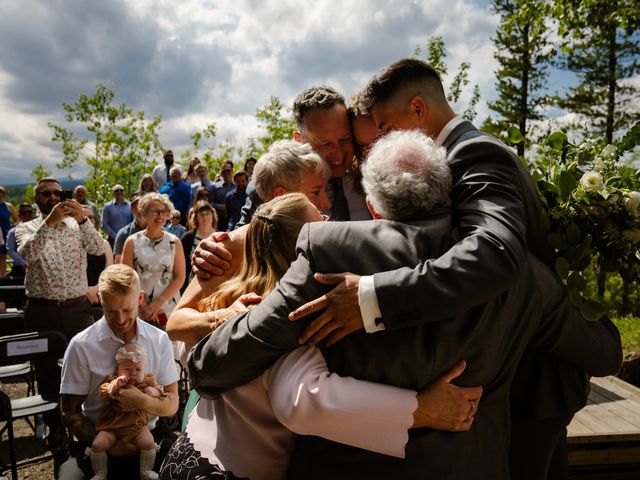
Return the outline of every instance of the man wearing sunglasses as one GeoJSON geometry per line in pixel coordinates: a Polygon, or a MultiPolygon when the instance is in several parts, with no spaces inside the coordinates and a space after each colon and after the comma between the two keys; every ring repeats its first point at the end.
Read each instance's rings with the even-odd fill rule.
{"type": "MultiPolygon", "coordinates": [[[[61,185],[55,178],[45,177],[39,181],[35,189],[35,201],[41,214],[33,220],[24,222],[16,227],[16,239],[19,253],[28,263],[25,279],[28,300],[25,309],[24,316],[28,331],[56,330],[64,334],[68,340],[94,322],[91,307],[86,297],[88,287],[86,274],[87,254],[100,255],[104,253],[103,239],[85,215],[80,204],[72,199],[61,201],[61,185]]],[[[35,368],[39,391],[45,398],[57,401],[60,384],[60,370],[55,363],[35,362],[35,368]]],[[[66,449],[66,434],[62,426],[59,411],[55,410],[45,414],[45,422],[49,428],[48,445],[54,453],[63,453],[66,449]]]]}

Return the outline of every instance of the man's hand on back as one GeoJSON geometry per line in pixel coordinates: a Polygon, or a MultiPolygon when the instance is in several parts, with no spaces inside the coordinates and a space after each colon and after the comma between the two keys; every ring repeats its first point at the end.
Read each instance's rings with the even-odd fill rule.
{"type": "Polygon", "coordinates": [[[231,254],[223,245],[221,242],[229,237],[228,232],[215,232],[200,242],[195,251],[192,258],[192,269],[195,275],[204,280],[206,280],[214,276],[219,276],[223,274],[226,269],[230,268],[231,254]]]}
{"type": "Polygon", "coordinates": [[[358,330],[364,328],[362,317],[358,300],[358,288],[360,276],[351,273],[323,274],[316,273],[314,277],[319,283],[330,285],[338,284],[332,291],[300,307],[289,314],[289,320],[294,321],[324,309],[326,310],[308,326],[299,338],[301,344],[315,345],[327,336],[327,346],[331,346],[348,334],[358,330]]]}

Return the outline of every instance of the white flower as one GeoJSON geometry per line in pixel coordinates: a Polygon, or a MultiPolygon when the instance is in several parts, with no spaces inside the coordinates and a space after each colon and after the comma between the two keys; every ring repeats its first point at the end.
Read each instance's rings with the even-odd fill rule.
{"type": "Polygon", "coordinates": [[[622,235],[623,239],[629,242],[634,244],[640,242],[640,229],[627,229],[622,232],[622,235]]]}
{"type": "Polygon", "coordinates": [[[605,165],[603,160],[599,159],[596,159],[594,163],[594,171],[599,172],[603,170],[605,165]]]}
{"type": "Polygon", "coordinates": [[[628,195],[624,202],[624,204],[628,212],[634,215],[639,214],[638,209],[640,205],[640,192],[632,191],[628,195]]]}
{"type": "Polygon", "coordinates": [[[609,159],[613,159],[616,157],[616,153],[617,151],[615,146],[611,144],[607,144],[601,153],[601,156],[606,159],[609,158],[609,159]]]}
{"type": "Polygon", "coordinates": [[[599,173],[594,171],[589,171],[591,172],[587,172],[581,177],[580,182],[586,191],[595,192],[599,190],[603,185],[603,178],[599,173]]]}

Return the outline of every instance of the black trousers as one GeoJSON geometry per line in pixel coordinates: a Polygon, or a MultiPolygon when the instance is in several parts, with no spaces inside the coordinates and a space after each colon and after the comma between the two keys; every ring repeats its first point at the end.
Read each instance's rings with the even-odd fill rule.
{"type": "Polygon", "coordinates": [[[568,478],[568,452],[566,438],[567,432],[566,428],[572,417],[561,416],[543,420],[518,420],[513,422],[512,427],[510,458],[511,480],[564,480],[568,478]]]}
{"type": "MultiPolygon", "coordinates": [[[[75,304],[58,306],[53,303],[36,299],[27,299],[24,315],[27,331],[43,331],[52,330],[61,332],[68,340],[95,322],[92,314],[91,305],[86,299],[75,304]]],[[[58,401],[61,378],[61,371],[56,361],[34,361],[36,379],[39,393],[45,398],[58,401]]],[[[51,428],[61,424],[60,413],[57,409],[44,415],[45,422],[51,428]]]]}

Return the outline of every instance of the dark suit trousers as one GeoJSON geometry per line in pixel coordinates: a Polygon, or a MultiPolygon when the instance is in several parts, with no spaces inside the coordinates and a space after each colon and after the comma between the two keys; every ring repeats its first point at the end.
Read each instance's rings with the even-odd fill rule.
{"type": "Polygon", "coordinates": [[[512,425],[510,459],[510,471],[512,480],[564,480],[568,478],[568,455],[566,439],[567,432],[566,427],[573,417],[554,417],[549,419],[539,420],[514,420],[512,425]]]}
{"type": "MultiPolygon", "coordinates": [[[[68,341],[75,335],[94,323],[94,319],[92,313],[91,304],[86,300],[75,304],[58,306],[49,302],[43,302],[36,299],[28,299],[24,314],[27,331],[43,331],[52,330],[61,332],[68,341]]],[[[47,360],[34,362],[38,392],[48,399],[57,400],[59,395],[61,376],[61,371],[56,361],[47,360]]],[[[60,415],[58,409],[44,415],[45,421],[50,427],[60,424],[60,415]]]]}

